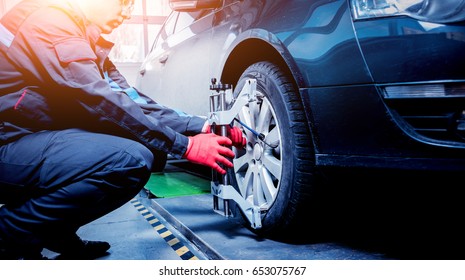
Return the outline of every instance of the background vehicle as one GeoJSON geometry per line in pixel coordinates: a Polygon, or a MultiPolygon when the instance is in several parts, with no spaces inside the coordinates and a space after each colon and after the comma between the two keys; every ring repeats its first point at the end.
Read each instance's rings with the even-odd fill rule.
{"type": "Polygon", "coordinates": [[[245,106],[238,119],[266,137],[264,142],[240,124],[248,140],[247,148],[236,151],[235,167],[229,173],[241,195],[261,207],[263,228],[254,231],[260,234],[278,235],[318,216],[318,212],[309,212],[308,208],[315,202],[320,172],[327,168],[355,168],[423,171],[465,171],[465,1],[419,0],[293,0],[289,1],[223,0],[184,1],[170,0],[171,7],[175,10],[167,19],[141,69],[136,86],[159,102],[192,114],[207,115],[210,79],[214,77],[224,83],[233,84],[236,95],[247,78],[255,78],[262,98],[245,106]]]}

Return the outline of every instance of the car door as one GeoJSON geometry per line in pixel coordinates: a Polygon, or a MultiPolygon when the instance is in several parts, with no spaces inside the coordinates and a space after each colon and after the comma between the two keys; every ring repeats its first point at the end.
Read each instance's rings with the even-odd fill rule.
{"type": "Polygon", "coordinates": [[[173,12],[167,19],[153,46],[151,51],[143,63],[136,83],[139,90],[151,97],[157,102],[189,114],[208,114],[208,100],[210,80],[209,74],[209,55],[211,32],[211,27],[213,16],[212,10],[203,10],[195,12],[173,12]],[[191,85],[200,81],[205,84],[205,102],[199,102],[199,98],[191,94],[191,85]]]}

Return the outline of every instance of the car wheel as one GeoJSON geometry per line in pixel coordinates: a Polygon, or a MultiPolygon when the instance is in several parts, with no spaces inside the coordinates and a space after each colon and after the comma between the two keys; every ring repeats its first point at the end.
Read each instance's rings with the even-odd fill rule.
{"type": "Polygon", "coordinates": [[[313,185],[314,151],[307,122],[300,99],[299,93],[296,87],[289,77],[274,64],[267,62],[260,62],[252,65],[244,71],[235,88],[234,97],[240,92],[245,82],[249,79],[255,79],[257,83],[258,98],[244,106],[238,116],[235,125],[239,126],[245,134],[247,141],[246,147],[242,149],[234,148],[236,155],[234,161],[234,168],[228,171],[233,185],[246,200],[261,208],[262,227],[258,229],[250,229],[259,234],[278,235],[302,223],[314,189],[313,185]],[[264,135],[264,141],[257,137],[257,133],[264,135]]]}

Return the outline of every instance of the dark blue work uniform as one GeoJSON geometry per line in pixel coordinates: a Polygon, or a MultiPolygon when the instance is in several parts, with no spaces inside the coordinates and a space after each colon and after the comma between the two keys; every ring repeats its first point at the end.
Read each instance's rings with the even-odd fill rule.
{"type": "Polygon", "coordinates": [[[174,111],[160,105],[130,86],[107,57],[112,45],[101,37],[96,26],[88,23],[79,9],[70,1],[27,0],[21,2],[0,20],[0,204],[4,204],[0,209],[0,237],[25,246],[41,246],[48,240],[75,233],[79,227],[117,208],[136,195],[148,180],[155,151],[162,151],[180,159],[185,152],[188,142],[187,135],[199,134],[205,122],[203,118],[191,116],[180,116],[174,111]],[[111,88],[109,80],[117,87],[111,88]]]}

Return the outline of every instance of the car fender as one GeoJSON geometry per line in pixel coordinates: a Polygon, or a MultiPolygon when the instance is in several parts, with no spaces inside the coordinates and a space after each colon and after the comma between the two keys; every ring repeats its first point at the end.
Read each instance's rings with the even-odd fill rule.
{"type": "Polygon", "coordinates": [[[306,87],[300,71],[291,55],[281,40],[274,34],[266,30],[258,28],[254,28],[241,33],[231,40],[226,40],[222,47],[225,51],[222,53],[224,54],[218,62],[216,66],[218,77],[221,77],[221,81],[235,84],[239,77],[246,68],[255,62],[267,60],[272,62],[280,66],[280,68],[292,75],[296,84],[300,87],[306,87]]]}

